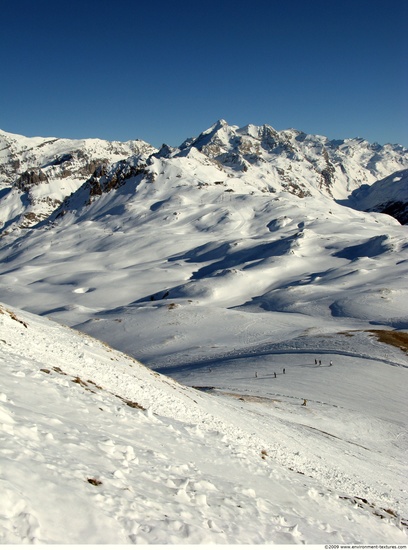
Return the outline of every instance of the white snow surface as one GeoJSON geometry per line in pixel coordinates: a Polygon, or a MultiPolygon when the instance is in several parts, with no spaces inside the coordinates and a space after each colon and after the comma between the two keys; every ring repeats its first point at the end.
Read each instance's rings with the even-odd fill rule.
{"type": "MultiPolygon", "coordinates": [[[[361,140],[332,141],[292,130],[278,133],[268,126],[237,128],[222,121],[176,150],[166,146],[149,156],[149,145],[126,160],[117,158],[81,186],[44,222],[26,229],[16,218],[37,212],[69,183],[63,165],[82,167],[82,149],[53,154],[40,167],[50,178],[24,192],[0,189],[0,212],[7,227],[0,240],[0,299],[3,304],[0,316],[0,362],[3,374],[0,395],[1,460],[0,465],[0,543],[143,543],[406,544],[407,511],[407,353],[377,340],[378,333],[404,337],[408,329],[408,229],[389,215],[351,210],[343,199],[358,185],[389,175],[375,190],[376,197],[402,197],[407,151],[395,146],[375,146],[361,140]],[[11,196],[20,209],[12,212],[11,196]]],[[[62,143],[1,134],[11,147],[35,147],[36,155],[62,143]]],[[[18,156],[16,149],[5,165],[8,178],[18,156]]]]}
{"type": "Polygon", "coordinates": [[[241,357],[229,358],[228,367],[219,373],[209,372],[207,364],[201,371],[185,369],[183,377],[218,388],[207,392],[186,387],[143,366],[139,362],[90,337],[48,320],[2,304],[0,311],[0,363],[2,375],[0,398],[0,539],[2,543],[93,544],[181,544],[302,544],[375,543],[406,544],[407,493],[403,481],[407,474],[406,393],[408,357],[398,350],[372,341],[372,354],[367,356],[367,332],[335,336],[338,342],[349,339],[356,354],[328,353],[330,338],[315,338],[313,353],[291,349],[259,354],[255,361],[241,357]],[[387,353],[387,361],[378,357],[387,353]]]}
{"type": "Polygon", "coordinates": [[[242,128],[228,125],[226,121],[221,120],[196,138],[189,139],[178,148],[173,149],[165,145],[159,152],[152,146],[141,140],[122,142],[93,139],[72,140],[52,137],[44,138],[30,138],[0,131],[0,235],[20,227],[30,227],[51,215],[61,202],[88,180],[97,168],[129,158],[129,163],[149,160],[153,180],[164,171],[166,178],[183,178],[182,172],[189,168],[193,182],[203,187],[216,183],[233,192],[244,183],[247,192],[272,194],[284,191],[300,196],[327,197],[346,200],[352,191],[363,185],[370,185],[394,172],[408,168],[408,150],[398,145],[385,145],[371,144],[361,139],[330,140],[323,136],[309,135],[294,129],[277,132],[270,125],[256,126],[250,124],[242,128]],[[167,164],[173,164],[173,171],[167,172],[167,164]]]}

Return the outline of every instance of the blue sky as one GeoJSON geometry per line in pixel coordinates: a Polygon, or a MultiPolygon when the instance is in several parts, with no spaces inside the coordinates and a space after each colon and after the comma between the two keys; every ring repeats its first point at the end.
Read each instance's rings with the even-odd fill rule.
{"type": "Polygon", "coordinates": [[[96,137],[111,140],[143,139],[159,147],[163,143],[178,145],[188,137],[195,136],[221,118],[234,125],[269,124],[278,129],[293,128],[334,138],[363,137],[370,141],[398,143],[408,147],[408,0],[297,0],[207,1],[73,0],[3,0],[0,5],[0,129],[29,136],[96,137]]]}

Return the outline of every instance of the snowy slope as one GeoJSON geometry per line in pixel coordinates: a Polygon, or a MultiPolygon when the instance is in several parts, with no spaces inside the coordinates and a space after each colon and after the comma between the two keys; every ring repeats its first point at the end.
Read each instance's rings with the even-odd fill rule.
{"type": "MultiPolygon", "coordinates": [[[[406,399],[408,306],[407,273],[408,259],[407,228],[389,215],[352,209],[349,194],[363,183],[376,185],[375,180],[407,167],[407,152],[398,146],[376,146],[358,139],[337,142],[291,130],[277,132],[268,126],[239,128],[220,122],[176,150],[166,146],[152,152],[148,147],[94,167],[69,198],[43,212],[45,219],[26,228],[19,221],[31,208],[28,197],[47,186],[62,189],[64,181],[58,167],[80,159],[76,152],[55,162],[43,158],[36,169],[54,176],[39,182],[20,180],[0,198],[7,228],[0,241],[0,300],[7,304],[0,315],[0,348],[4,382],[1,389],[0,424],[7,442],[0,472],[6,489],[0,514],[1,542],[273,543],[406,542],[407,494],[403,483],[406,476],[406,399]],[[53,324],[46,317],[76,328],[89,336],[53,324]],[[12,210],[12,194],[23,210],[12,210]],[[122,351],[116,352],[91,337],[99,339],[122,351]]],[[[392,176],[387,182],[389,196],[399,196],[405,180],[392,176]]],[[[58,140],[51,144],[27,145],[37,153],[58,145],[58,140]]]]}
{"type": "MultiPolygon", "coordinates": [[[[402,146],[371,144],[362,139],[329,140],[323,136],[309,135],[296,130],[275,131],[270,125],[256,126],[250,124],[242,128],[228,125],[223,119],[197,137],[189,139],[176,150],[164,145],[159,153],[150,145],[140,140],[125,142],[109,142],[95,139],[71,140],[56,138],[28,138],[0,131],[0,221],[3,231],[9,232],[17,227],[30,227],[51,215],[65,198],[75,191],[92,175],[94,184],[98,185],[101,178],[113,180],[114,174],[128,170],[123,163],[109,169],[109,164],[129,157],[128,166],[134,166],[139,162],[160,166],[159,159],[185,158],[185,163],[198,164],[199,168],[192,171],[198,185],[205,186],[216,183],[234,191],[238,183],[245,184],[247,192],[273,194],[283,191],[299,196],[327,197],[344,200],[362,185],[368,185],[408,166],[408,151],[402,146]]],[[[176,177],[170,173],[166,177],[176,177]]],[[[156,177],[153,169],[151,176],[156,177]]]]}
{"type": "Polygon", "coordinates": [[[392,174],[385,178],[376,182],[372,186],[365,185],[354,191],[350,198],[350,205],[361,210],[370,211],[383,212],[393,216],[402,224],[408,224],[408,170],[402,170],[392,174]]]}
{"type": "MultiPolygon", "coordinates": [[[[280,366],[286,365],[286,373],[271,378],[270,363],[258,364],[258,379],[246,361],[216,378],[222,389],[208,393],[190,389],[143,367],[140,363],[98,341],[47,320],[2,304],[0,308],[0,361],[3,379],[0,396],[0,539],[2,543],[118,543],[159,544],[246,543],[305,544],[370,543],[407,544],[407,494],[402,485],[406,475],[406,403],[404,387],[408,373],[406,356],[398,349],[372,341],[373,356],[362,359],[337,355],[331,368],[326,355],[317,355],[323,364],[316,368],[313,360],[317,351],[324,351],[322,341],[315,340],[316,351],[281,356],[280,366]],[[376,359],[382,348],[390,353],[388,363],[376,359]],[[309,399],[305,407],[297,394],[309,399]]],[[[356,352],[369,349],[363,333],[347,336],[356,352]]],[[[215,381],[214,373],[207,373],[209,383],[215,381]]],[[[206,375],[198,375],[202,385],[206,375]]]]}
{"type": "MultiPolygon", "coordinates": [[[[5,302],[50,316],[70,325],[110,317],[109,310],[114,309],[114,319],[131,310],[135,323],[142,324],[147,312],[165,309],[173,302],[191,309],[213,306],[232,316],[232,308],[241,308],[244,326],[261,323],[260,312],[276,311],[306,316],[309,327],[346,319],[351,322],[374,323],[400,329],[408,328],[408,310],[406,229],[390,216],[359,212],[343,206],[323,195],[299,197],[284,191],[264,194],[257,178],[235,177],[193,147],[186,154],[153,155],[147,163],[120,163],[99,178],[92,178],[64,203],[52,223],[29,231],[17,231],[2,239],[0,291],[5,302]]],[[[253,331],[264,338],[262,326],[253,331]]],[[[131,329],[128,344],[133,345],[131,329]]],[[[107,331],[115,338],[113,327],[107,331]]]]}

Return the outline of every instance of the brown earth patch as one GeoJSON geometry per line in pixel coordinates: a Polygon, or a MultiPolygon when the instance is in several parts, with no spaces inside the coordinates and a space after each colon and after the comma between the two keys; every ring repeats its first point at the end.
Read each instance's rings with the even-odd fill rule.
{"type": "Polygon", "coordinates": [[[404,352],[408,354],[408,333],[396,331],[386,330],[369,330],[369,332],[375,335],[378,341],[399,348],[404,352]]]}

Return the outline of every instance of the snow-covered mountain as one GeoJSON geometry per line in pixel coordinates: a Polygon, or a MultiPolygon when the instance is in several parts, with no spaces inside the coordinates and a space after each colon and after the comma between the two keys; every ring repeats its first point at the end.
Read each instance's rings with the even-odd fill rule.
{"type": "Polygon", "coordinates": [[[75,191],[92,175],[96,168],[132,156],[142,158],[152,153],[156,149],[141,140],[122,142],[110,142],[98,139],[88,139],[76,140],[55,138],[27,137],[0,131],[0,231],[16,227],[29,227],[48,217],[61,203],[65,198],[75,191]]]}
{"type": "Polygon", "coordinates": [[[228,125],[223,119],[196,138],[188,140],[180,147],[182,151],[194,147],[223,166],[231,167],[236,171],[251,171],[254,176],[264,180],[266,186],[264,190],[283,189],[299,196],[315,195],[315,189],[335,199],[346,198],[351,192],[362,184],[369,184],[407,166],[408,158],[408,151],[402,146],[371,144],[362,139],[330,140],[323,136],[311,135],[295,130],[276,131],[269,125],[258,126],[248,125],[242,128],[228,125]]]}
{"type": "MultiPolygon", "coordinates": [[[[65,198],[76,191],[91,175],[91,192],[99,193],[98,186],[101,177],[109,181],[109,189],[118,184],[117,174],[127,177],[137,164],[155,164],[154,155],[158,159],[187,158],[207,167],[206,174],[195,183],[203,185],[222,184],[229,177],[228,184],[238,180],[245,183],[248,192],[273,194],[282,190],[301,197],[325,195],[337,199],[345,199],[362,185],[368,185],[408,166],[408,151],[400,146],[371,144],[361,139],[330,140],[322,136],[309,135],[295,130],[276,131],[269,125],[260,126],[248,125],[243,128],[229,125],[222,119],[196,138],[187,139],[177,150],[164,145],[157,155],[155,148],[140,139],[123,143],[93,139],[73,140],[54,138],[28,138],[0,131],[0,221],[3,231],[19,227],[30,227],[51,215],[65,198]],[[112,169],[112,163],[129,158],[129,160],[112,169]]],[[[148,172],[155,179],[154,168],[148,172]]]]}
{"type": "Polygon", "coordinates": [[[146,368],[140,363],[101,342],[40,317],[0,304],[0,363],[2,378],[0,397],[0,541],[4,544],[183,544],[407,544],[406,442],[406,408],[407,358],[398,348],[379,343],[373,334],[362,333],[339,336],[357,355],[326,353],[328,341],[316,340],[314,354],[298,352],[274,356],[281,365],[257,362],[257,379],[247,359],[240,367],[217,373],[188,372],[195,380],[217,382],[218,389],[209,393],[186,387],[146,368]],[[319,357],[320,365],[316,367],[312,357],[319,357]],[[357,353],[371,353],[362,360],[357,353]]]}
{"type": "MultiPolygon", "coordinates": [[[[359,183],[358,176],[366,182],[407,162],[408,152],[397,146],[372,146],[360,139],[335,142],[294,131],[275,132],[270,126],[237,128],[220,121],[196,139],[187,140],[178,150],[165,146],[151,154],[151,147],[139,141],[137,154],[126,159],[96,167],[91,176],[45,220],[30,230],[15,226],[2,240],[0,254],[3,275],[0,285],[5,300],[14,305],[53,315],[70,324],[88,321],[112,308],[130,307],[162,300],[175,300],[250,312],[277,311],[316,315],[331,320],[346,317],[402,328],[407,327],[405,276],[406,232],[392,217],[360,212],[343,205],[358,199],[336,200],[359,183]],[[374,318],[365,312],[367,299],[378,305],[374,318]],[[325,179],[324,165],[332,175],[325,179]],[[111,292],[113,283],[120,287],[111,292]]],[[[48,161],[62,151],[56,140],[34,146],[36,154],[50,147],[47,158],[39,157],[42,170],[54,170],[56,166],[48,161]]],[[[406,187],[401,171],[372,188],[388,189],[389,197],[402,196],[393,189],[406,187]]],[[[20,189],[16,183],[0,202],[5,213],[20,189]]],[[[113,145],[97,141],[99,157],[103,147],[112,149],[113,145]]],[[[126,153],[119,145],[114,154],[126,153]]],[[[91,148],[94,141],[82,145],[91,148]]]]}
{"type": "MultiPolygon", "coordinates": [[[[143,303],[151,307],[153,301],[166,305],[169,301],[226,308],[237,308],[248,313],[270,311],[292,312],[336,321],[343,317],[379,323],[396,328],[408,328],[405,283],[406,230],[390,216],[360,212],[345,206],[343,200],[334,200],[332,195],[347,194],[346,188],[352,186],[344,174],[352,172],[351,163],[346,170],[339,169],[344,178],[331,178],[332,186],[323,185],[322,165],[334,164],[334,153],[346,163],[345,146],[351,160],[366,158],[366,166],[357,172],[373,179],[387,168],[392,169],[405,160],[408,153],[397,147],[382,148],[384,161],[380,162],[380,149],[358,140],[331,145],[323,138],[312,138],[294,131],[277,133],[271,128],[250,126],[240,129],[221,121],[197,138],[184,143],[179,150],[164,145],[161,150],[143,158],[137,155],[110,165],[97,167],[91,177],[43,222],[31,230],[17,228],[1,239],[2,280],[0,288],[6,302],[44,314],[50,314],[69,324],[92,321],[97,317],[109,318],[109,309],[131,307],[133,323],[143,303]],[[281,175],[273,163],[281,163],[281,170],[294,176],[281,175]],[[374,318],[372,307],[366,308],[367,301],[376,305],[374,318]],[[299,145],[295,154],[290,143],[299,145]]],[[[132,341],[126,351],[135,352],[132,341]]]]}
{"type": "MultiPolygon", "coordinates": [[[[128,423],[125,398],[159,414],[164,429],[138,447],[143,468],[124,472],[132,479],[117,485],[121,496],[99,498],[109,519],[101,537],[110,542],[111,532],[125,533],[123,541],[150,542],[363,542],[407,540],[396,524],[408,516],[406,494],[401,488],[406,473],[402,455],[408,448],[404,433],[408,314],[408,228],[389,215],[372,211],[389,201],[404,202],[408,153],[403,147],[371,145],[362,140],[331,141],[292,130],[277,133],[269,126],[240,128],[221,122],[175,149],[165,145],[158,151],[145,144],[136,152],[98,165],[60,205],[47,211],[40,222],[24,228],[18,217],[27,214],[17,172],[0,200],[0,211],[7,226],[0,241],[0,298],[13,313],[0,316],[14,331],[0,338],[13,370],[9,394],[15,396],[14,379],[27,383],[25,392],[33,396],[31,410],[41,409],[37,396],[45,386],[46,398],[67,404],[71,386],[64,372],[109,391],[111,424],[97,423],[89,439],[95,443],[108,424],[115,450],[98,458],[107,478],[120,468],[121,452],[136,436],[120,430],[128,423]],[[12,308],[19,308],[66,324],[107,343],[156,370],[135,384],[128,378],[118,386],[109,373],[109,388],[104,373],[111,364],[127,372],[129,358],[104,360],[94,339],[89,354],[80,336],[12,308]],[[136,487],[138,497],[148,488],[145,504],[150,511],[157,496],[160,505],[149,519],[141,521],[142,507],[129,514],[126,488],[136,487]],[[184,505],[162,512],[169,503],[164,487],[167,477],[177,487],[185,485],[184,505]],[[281,482],[251,458],[244,449],[258,449],[258,443],[266,451],[281,482]],[[180,415],[169,405],[180,390],[194,411],[180,415]],[[218,435],[235,457],[255,466],[246,485],[244,469],[229,460],[218,435]],[[157,373],[165,374],[186,385],[213,388],[211,398],[176,385],[157,373]],[[189,449],[189,460],[182,463],[170,438],[164,435],[178,429],[177,448],[189,449]],[[249,535],[233,518],[241,507],[254,526],[249,535]],[[164,467],[174,455],[180,472],[187,463],[188,473],[178,485],[172,467],[164,467]],[[147,379],[176,389],[171,397],[151,391],[147,379]],[[12,316],[38,328],[21,353],[26,327],[12,316]],[[50,388],[27,361],[51,371],[50,388]],[[384,520],[372,517],[373,510],[384,515],[392,531],[378,538],[384,520]],[[155,451],[155,470],[149,478],[147,448],[155,451]],[[216,472],[225,463],[231,476],[224,485],[216,472]],[[223,488],[211,497],[208,483],[223,488]],[[223,426],[230,421],[247,435],[223,426]],[[269,521],[283,507],[283,520],[269,521]],[[18,214],[13,213],[11,203],[22,205],[18,214]],[[256,446],[247,437],[262,436],[256,446]],[[201,405],[214,417],[201,416],[201,405]],[[167,514],[166,527],[157,519],[167,514]],[[200,435],[208,419],[209,432],[200,435]],[[115,398],[125,404],[119,412],[115,398]],[[245,443],[235,451],[239,437],[245,443]],[[196,434],[189,442],[184,434],[196,434]]],[[[78,414],[72,427],[73,455],[81,456],[81,480],[90,454],[79,444],[84,414],[78,414]]],[[[88,405],[75,397],[74,411],[94,407],[98,396],[87,392],[88,405]]],[[[30,540],[60,541],[53,531],[39,536],[21,529],[30,540]]],[[[66,440],[58,427],[51,437],[66,440]]],[[[39,164],[42,171],[52,170],[44,159],[39,164]]],[[[13,425],[24,426],[24,414],[13,425]]]]}

